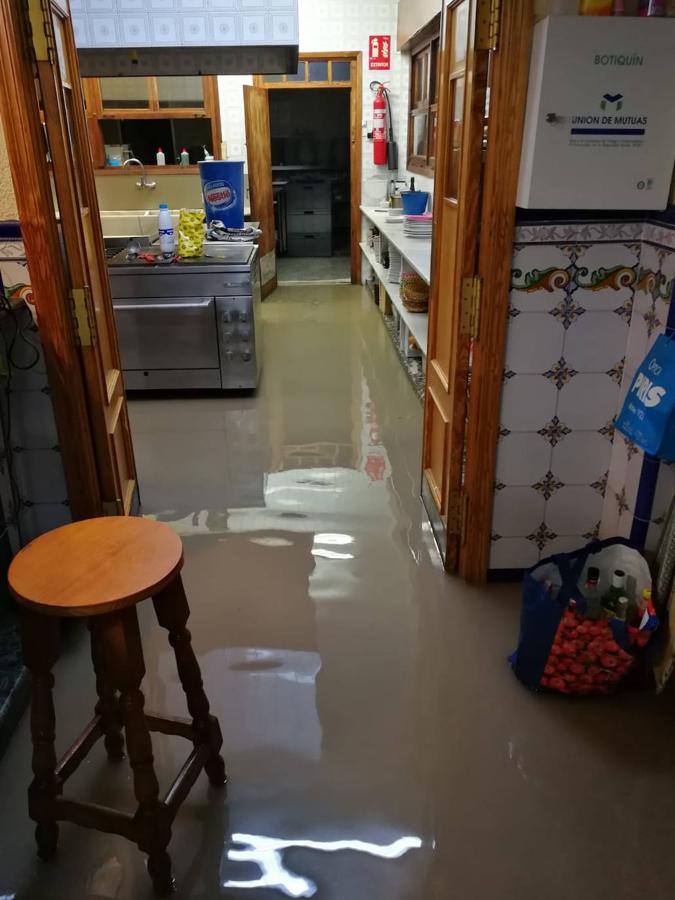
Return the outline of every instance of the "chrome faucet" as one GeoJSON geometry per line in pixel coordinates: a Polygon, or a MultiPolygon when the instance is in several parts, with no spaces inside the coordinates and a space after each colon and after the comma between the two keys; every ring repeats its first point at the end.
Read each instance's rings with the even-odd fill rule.
{"type": "Polygon", "coordinates": [[[139,181],[135,182],[138,189],[148,188],[146,189],[154,189],[156,186],[156,182],[148,180],[146,173],[144,164],[137,158],[132,157],[124,161],[123,168],[131,164],[135,164],[141,167],[141,173],[139,181]]]}

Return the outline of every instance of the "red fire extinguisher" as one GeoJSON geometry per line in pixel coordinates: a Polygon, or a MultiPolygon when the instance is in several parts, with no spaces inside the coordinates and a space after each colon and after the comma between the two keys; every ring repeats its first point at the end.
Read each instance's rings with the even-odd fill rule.
{"type": "Polygon", "coordinates": [[[387,163],[387,105],[384,92],[384,87],[380,84],[376,91],[373,107],[373,128],[372,132],[373,146],[373,159],[375,165],[383,165],[387,163]]]}

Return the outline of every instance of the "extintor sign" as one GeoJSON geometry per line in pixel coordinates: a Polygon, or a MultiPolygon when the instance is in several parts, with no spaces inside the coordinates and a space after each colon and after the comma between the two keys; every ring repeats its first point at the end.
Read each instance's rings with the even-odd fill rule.
{"type": "Polygon", "coordinates": [[[389,70],[391,58],[391,39],[390,35],[371,35],[369,39],[369,68],[372,70],[389,70]]]}

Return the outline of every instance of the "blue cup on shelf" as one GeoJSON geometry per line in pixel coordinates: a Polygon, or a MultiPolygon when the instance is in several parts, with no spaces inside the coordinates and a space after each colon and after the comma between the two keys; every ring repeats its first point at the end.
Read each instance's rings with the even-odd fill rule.
{"type": "Polygon", "coordinates": [[[403,212],[406,215],[420,215],[426,212],[429,196],[429,192],[423,191],[405,191],[401,193],[403,212]]]}

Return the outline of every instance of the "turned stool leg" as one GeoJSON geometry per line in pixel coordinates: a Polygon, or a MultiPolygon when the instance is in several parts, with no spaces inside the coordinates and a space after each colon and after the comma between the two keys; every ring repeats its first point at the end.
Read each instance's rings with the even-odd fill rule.
{"type": "Polygon", "coordinates": [[[56,853],[59,829],[52,812],[52,800],[61,792],[55,773],[56,764],[55,741],[55,714],[52,693],[54,678],[51,670],[58,656],[59,619],[24,611],[22,617],[22,641],[24,661],[32,676],[32,688],[30,722],[33,748],[32,761],[33,780],[28,791],[30,817],[36,822],[35,836],[38,847],[38,855],[44,860],[50,860],[56,853]]]}
{"type": "Polygon", "coordinates": [[[133,772],[135,795],[139,805],[136,815],[139,848],[148,854],[148,869],[157,893],[167,893],[172,887],[171,860],[166,850],[171,837],[171,823],[168,809],[159,799],[159,785],[154,771],[152,743],[144,712],[144,697],[140,687],[145,670],[137,616],[135,606],[119,612],[92,618],[92,627],[99,639],[105,673],[112,687],[120,691],[119,707],[125,731],[128,756],[133,772]]]}
{"type": "Polygon", "coordinates": [[[91,640],[91,656],[94,669],[98,699],[95,708],[96,714],[100,716],[104,734],[104,743],[108,757],[112,761],[121,761],[124,756],[124,739],[118,716],[117,702],[114,689],[111,684],[109,676],[105,675],[102,653],[100,643],[100,638],[90,620],[89,625],[91,640]]]}
{"type": "Polygon", "coordinates": [[[222,737],[218,720],[210,714],[209,702],[204,690],[200,668],[192,647],[190,631],[186,627],[190,612],[181,577],[179,575],[152,599],[160,626],[168,630],[170,643],[174,649],[178,673],[186,696],[188,708],[193,721],[194,741],[195,745],[205,744],[210,747],[210,754],[204,766],[206,772],[212,785],[219,786],[226,784],[227,779],[224,760],[219,752],[222,745],[222,737]]]}

